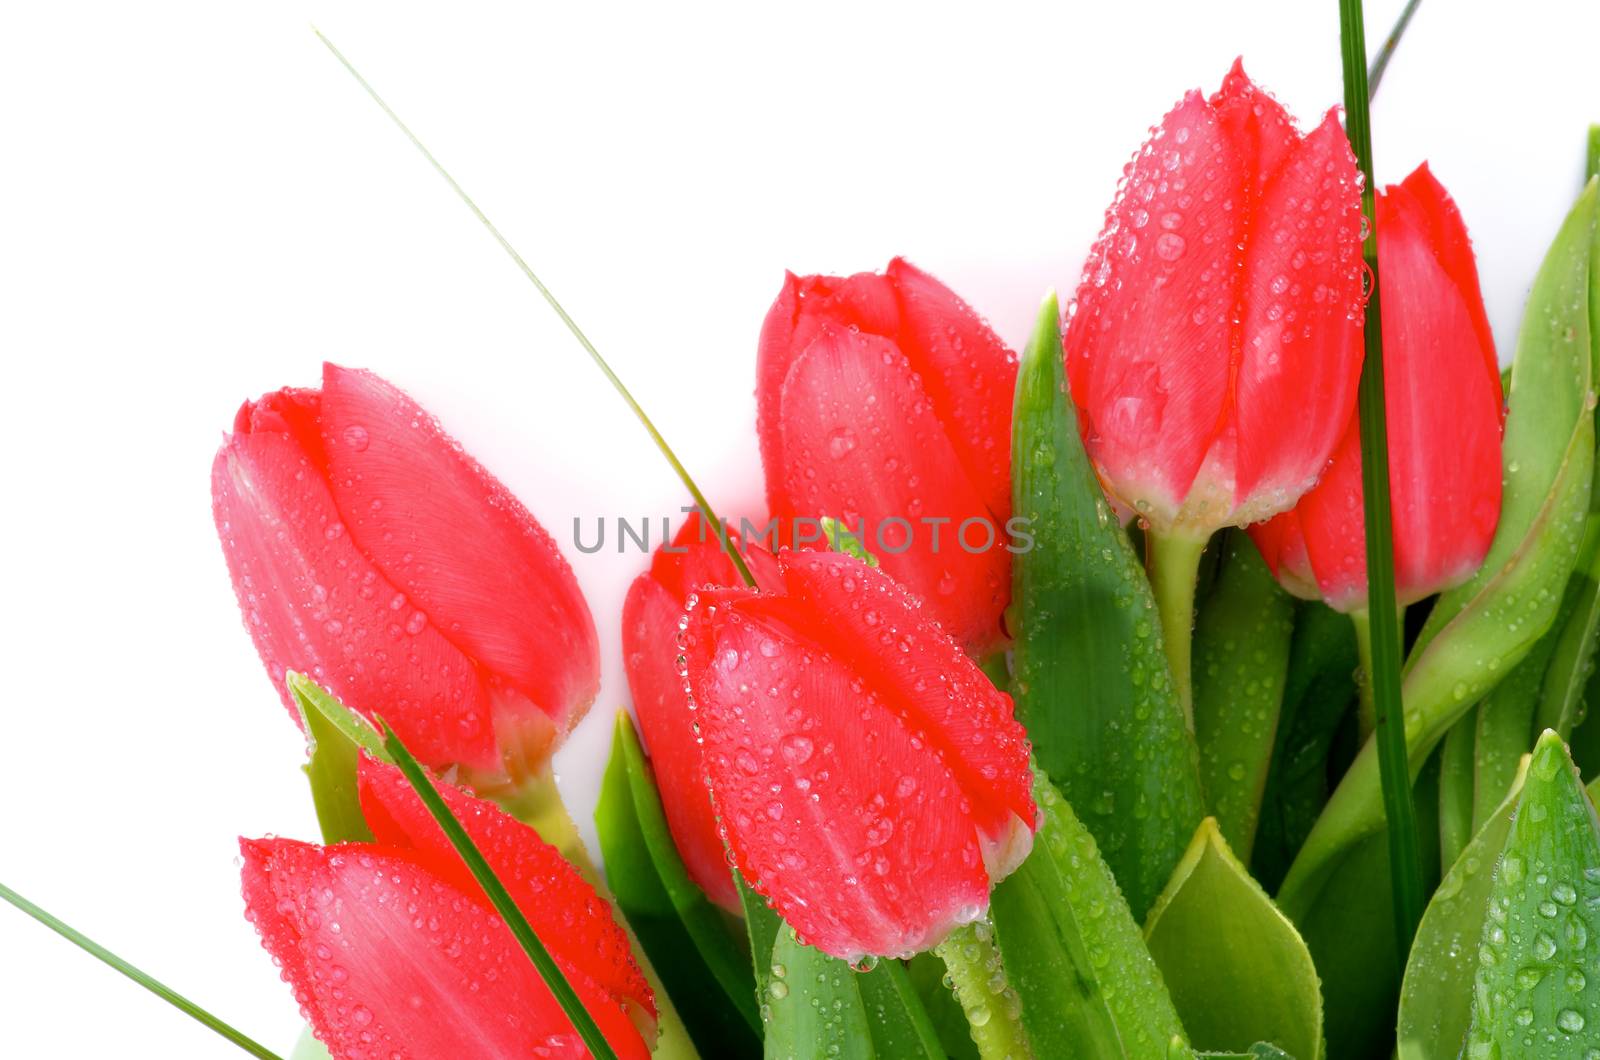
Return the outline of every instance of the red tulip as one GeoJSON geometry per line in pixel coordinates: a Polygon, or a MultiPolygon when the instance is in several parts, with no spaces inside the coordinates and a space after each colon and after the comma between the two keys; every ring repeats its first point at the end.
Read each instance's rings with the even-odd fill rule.
{"type": "Polygon", "coordinates": [[[769,593],[738,589],[708,590],[691,601],[684,652],[686,676],[703,743],[704,765],[729,847],[743,876],[809,944],[840,958],[905,955],[928,948],[986,909],[991,885],[1019,864],[1031,847],[1035,816],[1025,732],[1013,717],[1011,702],[928,616],[916,599],[886,575],[845,554],[785,551],[778,559],[780,585],[769,593]]]}
{"type": "MultiPolygon", "coordinates": [[[[715,532],[696,515],[686,522],[670,546],[664,545],[655,553],[649,570],[639,576],[628,591],[623,613],[623,645],[626,673],[645,747],[649,753],[672,837],[691,877],[715,902],[734,912],[740,905],[707,787],[699,743],[684,696],[684,676],[675,661],[687,597],[710,586],[737,586],[743,583],[715,532]]],[[[746,544],[742,551],[758,585],[774,590],[781,585],[775,558],[762,547],[746,544]]]]}
{"type": "Polygon", "coordinates": [[[1238,62],[1209,101],[1193,90],[1164,119],[1128,167],[1069,313],[1065,336],[1068,373],[1088,449],[1109,492],[1162,533],[1206,534],[1225,525],[1244,525],[1286,509],[1316,480],[1350,418],[1361,358],[1362,271],[1357,167],[1334,112],[1303,137],[1280,104],[1251,82],[1238,62]]]}
{"type": "MultiPolygon", "coordinates": [[[[1496,355],[1466,229],[1456,205],[1424,164],[1398,186],[1389,186],[1377,201],[1383,345],[1396,588],[1401,604],[1412,603],[1463,581],[1479,568],[1494,536],[1500,511],[1503,395],[1496,355]]],[[[1319,483],[1292,510],[1250,531],[1268,564],[1289,589],[1344,611],[1365,608],[1367,595],[1359,426],[1352,416],[1332,462],[1319,483]]]]}
{"type": "Polygon", "coordinates": [[[213,464],[212,489],[216,524],[247,628],[271,678],[298,719],[283,682],[286,668],[307,673],[357,711],[382,715],[425,762],[434,767],[465,766],[482,785],[518,780],[535,772],[593,699],[598,687],[598,645],[593,621],[571,571],[550,537],[510,493],[469,456],[408,396],[375,375],[329,364],[320,390],[285,389],[243,405],[213,464]]]}
{"type": "Polygon", "coordinates": [[[1009,598],[1010,424],[1017,359],[971,308],[937,280],[897,258],[882,275],[862,273],[846,278],[789,275],[763,326],[758,355],[758,428],[770,510],[779,519],[833,517],[861,535],[886,572],[922,598],[945,629],[975,653],[990,650],[1002,643],[1001,614],[1009,598]]]}
{"type": "MultiPolygon", "coordinates": [[[[360,774],[361,803],[376,842],[320,846],[282,839],[241,840],[246,911],[294,992],[316,1035],[337,1058],[589,1056],[576,1032],[507,928],[406,780],[392,767],[364,759],[360,774]]],[[[551,845],[496,807],[443,784],[444,795],[619,1056],[645,1058],[654,1039],[655,1001],[608,906],[551,845]]]]}

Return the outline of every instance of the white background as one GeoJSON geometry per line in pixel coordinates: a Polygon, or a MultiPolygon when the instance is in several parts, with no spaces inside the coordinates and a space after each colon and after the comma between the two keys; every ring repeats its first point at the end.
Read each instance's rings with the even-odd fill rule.
{"type": "MultiPolygon", "coordinates": [[[[285,1053],[300,1027],[293,1001],[240,913],[235,836],[317,834],[300,774],[301,740],[263,675],[238,618],[209,515],[208,463],[240,400],[286,384],[314,384],[322,358],[373,368],[417,395],[567,543],[573,518],[676,511],[682,493],[637,426],[523,279],[308,31],[314,19],[408,118],[563,298],[726,511],[760,504],[751,397],[755,335],[783,272],[870,270],[902,252],[950,283],[1018,343],[1046,286],[1070,291],[1122,167],[1150,126],[1190,86],[1213,90],[1236,54],[1308,124],[1340,97],[1335,1],[1055,3],[1042,6],[816,3],[689,10],[683,5],[518,5],[517,11],[375,5],[10,5],[0,20],[0,496],[0,711],[0,878],[285,1053]]],[[[1600,118],[1600,4],[1438,0],[1423,5],[1374,108],[1379,180],[1397,180],[1426,157],[1459,200],[1477,244],[1491,320],[1507,357],[1529,279],[1580,181],[1585,123],[1600,118]]],[[[12,911],[0,907],[0,1055],[226,1057],[230,1047],[12,911]]],[[[589,816],[612,710],[625,701],[616,637],[621,598],[644,559],[568,550],[600,626],[606,674],[600,703],[558,761],[574,814],[589,816]]],[[[1368,28],[1376,46],[1401,4],[1373,0],[1368,28]]]]}

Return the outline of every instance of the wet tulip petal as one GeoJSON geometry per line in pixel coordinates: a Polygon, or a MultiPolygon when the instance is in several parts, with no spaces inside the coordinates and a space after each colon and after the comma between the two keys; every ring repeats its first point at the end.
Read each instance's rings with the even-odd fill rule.
{"type": "MultiPolygon", "coordinates": [[[[757,352],[757,426],[763,466],[771,470],[783,466],[780,404],[783,385],[795,357],[815,339],[824,325],[855,328],[868,334],[893,337],[900,328],[899,311],[893,290],[885,278],[865,272],[848,277],[814,276],[800,277],[788,271],[782,289],[764,322],[757,352]]],[[[772,513],[789,517],[796,513],[789,511],[768,470],[768,502],[772,513]]]]}
{"type": "Polygon", "coordinates": [[[1347,426],[1353,410],[1360,364],[1360,312],[1362,273],[1357,235],[1361,221],[1355,163],[1337,118],[1331,114],[1309,134],[1266,185],[1244,256],[1241,343],[1233,417],[1238,450],[1234,498],[1242,521],[1252,522],[1288,508],[1314,481],[1347,426]]]}
{"type": "MultiPolygon", "coordinates": [[[[1485,345],[1478,286],[1458,287],[1447,263],[1437,257],[1438,233],[1424,233],[1419,218],[1392,188],[1380,213],[1380,274],[1383,280],[1383,328],[1386,374],[1386,418],[1390,428],[1390,475],[1394,509],[1396,578],[1407,603],[1461,583],[1477,569],[1488,549],[1498,523],[1501,495],[1501,413],[1503,397],[1492,340],[1485,345]]],[[[1453,229],[1465,243],[1465,230],[1457,216],[1453,229]]]]}
{"type": "Polygon", "coordinates": [[[1029,849],[1034,808],[1027,736],[1015,718],[1011,702],[950,639],[931,627],[919,603],[887,576],[847,556],[834,553],[788,553],[780,558],[787,594],[828,618],[808,631],[848,665],[938,751],[971,803],[973,816],[992,850],[1004,853],[991,867],[997,879],[1006,875],[1029,849]]]}
{"type": "MultiPolygon", "coordinates": [[[[626,1003],[653,1020],[655,1009],[650,990],[632,959],[630,944],[607,904],[565,859],[533,830],[494,805],[443,783],[435,784],[451,810],[469,834],[533,928],[565,970],[573,967],[619,1002],[626,1003]]],[[[360,764],[360,789],[363,811],[380,847],[416,850],[434,876],[473,896],[481,894],[476,881],[424,804],[398,769],[364,756],[360,764]]]]}
{"type": "Polygon", "coordinates": [[[554,720],[560,732],[588,706],[598,689],[598,645],[594,624],[571,570],[553,541],[516,498],[445,434],[436,420],[401,391],[371,373],[325,365],[322,403],[323,431],[332,493],[359,547],[402,593],[408,621],[425,621],[554,720]]]}
{"type": "Polygon", "coordinates": [[[989,884],[968,802],[929,741],[835,657],[795,639],[792,624],[802,613],[783,597],[747,597],[734,603],[695,609],[696,635],[715,641],[709,652],[690,656],[708,773],[733,853],[742,872],[809,944],[842,958],[913,953],[937,942],[958,921],[974,918],[986,906],[989,884]]]}
{"type": "Polygon", "coordinates": [[[943,283],[899,257],[890,262],[886,274],[897,294],[901,315],[902,338],[900,344],[944,423],[951,425],[948,434],[970,482],[975,484],[990,513],[1003,525],[1010,512],[1010,426],[1018,359],[978,314],[943,283]]]}
{"type": "Polygon", "coordinates": [[[684,682],[675,662],[679,652],[674,640],[684,604],[648,573],[635,580],[627,596],[623,613],[624,661],[634,708],[655,775],[673,841],[692,879],[711,899],[730,911],[739,910],[739,896],[733,883],[701,761],[701,750],[684,696],[684,682]]]}
{"type": "MultiPolygon", "coordinates": [[[[287,840],[241,840],[246,910],[320,1038],[337,1055],[352,1060],[405,1058],[534,1056],[583,1057],[587,1050],[505,925],[487,907],[438,877],[413,858],[361,843],[325,848],[287,840]]],[[[568,974],[574,988],[619,1056],[646,1058],[650,1052],[620,1006],[586,978],[568,974]]]]}
{"type": "Polygon", "coordinates": [[[1227,401],[1234,301],[1235,246],[1240,239],[1244,174],[1232,146],[1201,94],[1192,91],[1163,119],[1155,135],[1133,160],[1090,258],[1070,312],[1065,341],[1069,376],[1092,458],[1130,505],[1171,515],[1181,506],[1219,429],[1227,401]]]}
{"type": "Polygon", "coordinates": [[[292,715],[299,719],[283,681],[286,667],[304,671],[354,706],[381,704],[384,716],[407,743],[430,761],[490,769],[499,766],[487,695],[475,664],[430,625],[414,623],[400,593],[355,546],[322,477],[289,433],[236,433],[221,448],[213,465],[212,484],[214,517],[246,625],[271,678],[292,715]]]}
{"type": "Polygon", "coordinates": [[[865,543],[885,571],[920,597],[949,633],[974,651],[1001,641],[1000,613],[1009,595],[1009,555],[1003,548],[1004,527],[990,522],[984,502],[964,476],[950,473],[960,463],[942,424],[903,354],[888,339],[830,327],[794,361],[783,388],[780,424],[784,449],[783,490],[799,515],[836,517],[852,529],[867,518],[865,543]],[[931,519],[941,519],[938,550],[933,551],[931,519]]]}

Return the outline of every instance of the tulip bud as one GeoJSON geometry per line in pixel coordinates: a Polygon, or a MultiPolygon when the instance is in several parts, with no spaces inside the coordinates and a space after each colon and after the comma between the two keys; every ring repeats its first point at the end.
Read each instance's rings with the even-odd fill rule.
{"type": "Polygon", "coordinates": [[[1355,161],[1334,111],[1307,135],[1300,135],[1282,105],[1251,82],[1237,61],[1215,96],[1191,92],[1161,121],[1129,166],[1069,311],[1064,339],[1072,395],[1081,412],[1085,445],[1109,493],[1163,534],[1202,538],[1219,527],[1255,522],[1290,507],[1314,483],[1350,419],[1359,375],[1362,302],[1359,184],[1355,161]]]}
{"type": "Polygon", "coordinates": [[[898,258],[881,274],[861,273],[847,278],[789,275],[762,328],[758,361],[758,428],[770,510],[779,520],[835,518],[857,535],[890,575],[921,598],[947,631],[976,655],[1002,644],[1001,614],[1009,597],[1009,554],[1005,549],[1010,503],[1010,418],[1017,359],[975,312],[940,282],[898,258]]]}
{"type": "Polygon", "coordinates": [[[213,464],[212,489],[215,520],[246,627],[291,716],[299,717],[283,683],[286,669],[307,673],[355,710],[384,717],[426,764],[438,769],[461,765],[481,789],[521,780],[542,770],[550,753],[593,700],[598,687],[598,648],[594,623],[570,569],[548,534],[507,490],[445,434],[437,421],[399,390],[373,374],[328,364],[320,390],[285,389],[243,405],[213,464]]]}
{"type": "Polygon", "coordinates": [[[836,957],[903,956],[929,948],[986,910],[990,888],[1028,855],[1036,820],[1026,735],[1013,716],[1012,703],[932,621],[916,599],[883,573],[846,554],[787,551],[778,560],[780,584],[772,590],[713,589],[691,597],[684,660],[691,705],[703,742],[704,765],[727,842],[742,875],[808,943],[836,957]]]}
{"type": "MultiPolygon", "coordinates": [[[[684,695],[684,678],[676,659],[687,597],[706,588],[738,586],[742,583],[717,534],[697,514],[689,518],[671,543],[657,549],[649,570],[639,576],[630,588],[623,609],[622,634],[626,676],[645,747],[651,758],[669,829],[690,876],[712,900],[734,913],[741,909],[707,787],[699,741],[684,695]]],[[[780,587],[776,560],[765,548],[742,542],[729,530],[760,587],[780,587]]]]}
{"type": "MultiPolygon", "coordinates": [[[[447,1057],[533,1056],[558,1045],[562,1055],[582,1053],[575,1029],[418,796],[395,768],[366,759],[359,770],[362,805],[376,842],[320,846],[283,839],[240,840],[246,912],[292,988],[314,1032],[335,1056],[404,1055],[447,1057]]],[[[618,1056],[646,1058],[655,1035],[655,1006],[650,990],[630,955],[628,939],[607,905],[554,849],[497,807],[442,784],[440,792],[493,868],[618,1056]]]]}
{"type": "MultiPolygon", "coordinates": [[[[1396,590],[1399,602],[1406,605],[1463,582],[1480,566],[1496,531],[1501,499],[1501,436],[1504,402],[1496,354],[1484,308],[1467,233],[1456,205],[1424,164],[1401,184],[1389,187],[1377,200],[1379,263],[1396,590]]],[[[1322,599],[1340,612],[1365,609],[1367,589],[1359,427],[1354,416],[1321,481],[1291,510],[1250,531],[1281,584],[1298,595],[1322,599]]]]}

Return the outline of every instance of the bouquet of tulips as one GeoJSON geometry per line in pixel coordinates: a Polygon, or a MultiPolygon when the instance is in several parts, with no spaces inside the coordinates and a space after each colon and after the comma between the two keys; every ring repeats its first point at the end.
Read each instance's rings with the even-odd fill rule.
{"type": "MultiPolygon", "coordinates": [[[[633,582],[620,621],[631,709],[619,712],[597,814],[600,860],[587,852],[554,784],[550,757],[598,695],[597,623],[552,535],[422,407],[375,373],[325,365],[319,388],[279,390],[243,405],[212,466],[214,518],[246,626],[281,701],[306,734],[320,840],[242,839],[244,907],[309,1024],[295,1058],[639,1057],[1062,1058],[1600,1058],[1600,870],[1599,769],[1600,493],[1596,491],[1595,391],[1600,373],[1600,204],[1593,170],[1533,281],[1515,354],[1502,374],[1462,213],[1424,162],[1397,186],[1371,185],[1364,70],[1347,62],[1347,120],[1334,108],[1306,132],[1236,63],[1214,94],[1187,93],[1130,161],[1071,300],[1046,296],[1028,346],[1017,354],[948,286],[900,258],[879,274],[786,277],[760,329],[754,377],[767,510],[717,514],[652,428],[695,503],[633,582]]],[[[260,1057],[275,1054],[207,1015],[228,1038],[260,1057]]]]}

